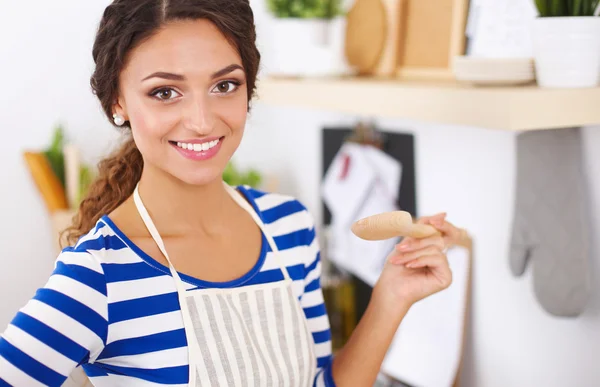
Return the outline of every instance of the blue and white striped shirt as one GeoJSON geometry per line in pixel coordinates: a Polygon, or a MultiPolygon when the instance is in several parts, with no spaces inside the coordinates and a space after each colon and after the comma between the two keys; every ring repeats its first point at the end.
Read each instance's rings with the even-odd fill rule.
{"type": "MultiPolygon", "coordinates": [[[[75,246],[65,249],[58,257],[54,271],[46,285],[18,313],[0,339],[0,386],[60,386],[76,366],[82,366],[94,386],[122,386],[135,387],[188,385],[188,358],[187,343],[175,285],[167,267],[156,261],[133,244],[105,215],[90,232],[81,238],[75,246]]],[[[330,327],[320,285],[321,268],[319,246],[312,217],[300,202],[288,196],[261,192],[247,187],[238,188],[253,206],[274,238],[293,282],[293,290],[302,307],[313,337],[318,370],[315,386],[334,386],[331,371],[332,356],[330,327]]],[[[238,287],[283,280],[283,275],[263,235],[262,249],[257,264],[243,277],[224,283],[210,283],[180,274],[188,289],[223,287],[238,287]]]]}

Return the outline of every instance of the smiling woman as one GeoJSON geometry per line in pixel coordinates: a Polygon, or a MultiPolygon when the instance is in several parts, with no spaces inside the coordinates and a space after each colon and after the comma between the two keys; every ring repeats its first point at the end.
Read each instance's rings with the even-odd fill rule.
{"type": "MultiPolygon", "coordinates": [[[[397,326],[412,303],[449,285],[450,277],[442,235],[405,245],[391,256],[388,264],[374,290],[370,306],[346,347],[333,360],[328,319],[320,285],[321,263],[314,221],[304,206],[292,197],[224,184],[223,171],[243,138],[249,104],[254,92],[260,57],[255,44],[255,26],[248,0],[115,0],[104,12],[93,49],[96,67],[90,83],[109,119],[125,130],[124,145],[113,155],[100,163],[100,175],[90,188],[67,235],[70,243],[57,258],[56,267],[48,282],[16,316],[0,338],[0,386],[60,386],[75,367],[82,366],[94,386],[321,386],[372,385],[397,326]]],[[[446,236],[452,236],[452,226],[439,217],[430,221],[446,236]]]]}
{"type": "Polygon", "coordinates": [[[130,124],[134,141],[144,159],[144,172],[153,176],[166,174],[188,184],[204,184],[215,181],[239,145],[244,131],[249,98],[245,71],[240,54],[213,22],[206,19],[194,20],[181,20],[173,22],[131,50],[120,77],[120,93],[112,110],[130,124]],[[215,139],[219,145],[208,152],[204,148],[215,139]],[[185,151],[177,143],[187,144],[185,151]],[[193,161],[205,161],[201,167],[193,161]]]}

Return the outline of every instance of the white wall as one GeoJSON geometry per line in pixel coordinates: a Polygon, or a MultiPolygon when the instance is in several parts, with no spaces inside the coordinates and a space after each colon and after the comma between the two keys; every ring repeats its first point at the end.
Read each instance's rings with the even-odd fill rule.
{"type": "MultiPolygon", "coordinates": [[[[446,210],[451,220],[471,231],[476,241],[472,314],[463,385],[469,387],[542,386],[600,386],[600,378],[595,359],[600,358],[600,291],[595,281],[593,295],[586,313],[578,319],[566,320],[549,317],[533,298],[530,275],[519,279],[512,278],[508,269],[508,247],[514,188],[514,134],[477,128],[437,126],[397,120],[379,120],[381,127],[414,132],[416,136],[418,211],[423,214],[446,210]]],[[[113,130],[106,122],[87,84],[92,64],[90,51],[96,25],[107,0],[16,1],[0,0],[0,71],[5,92],[0,95],[0,120],[6,137],[1,143],[2,183],[0,209],[0,327],[4,326],[48,276],[55,256],[45,210],[22,162],[21,151],[26,148],[40,148],[48,143],[53,125],[60,120],[67,125],[69,135],[84,148],[89,160],[94,160],[109,148],[115,137],[113,130]]],[[[257,104],[251,118],[246,137],[236,157],[241,164],[255,166],[282,175],[282,190],[297,195],[320,219],[318,190],[320,169],[320,129],[323,125],[352,124],[357,117],[296,109],[279,109],[257,104]]],[[[600,128],[586,129],[587,170],[592,178],[591,194],[594,200],[591,210],[595,235],[600,229],[600,156],[594,149],[600,149],[600,128]]],[[[260,0],[255,0],[260,38],[267,33],[268,21],[260,0]]],[[[597,279],[600,269],[596,259],[593,263],[593,275],[597,279]]],[[[596,241],[593,253],[597,257],[600,252],[596,241]]],[[[263,52],[267,63],[269,55],[263,52]]]]}
{"type": "Polygon", "coordinates": [[[94,160],[109,148],[110,141],[115,138],[113,130],[102,116],[95,98],[90,91],[89,81],[92,65],[91,50],[95,29],[107,1],[91,1],[71,0],[49,1],[42,0],[26,1],[0,0],[0,66],[1,82],[4,92],[0,93],[0,121],[4,138],[0,143],[1,184],[0,193],[0,297],[0,327],[4,327],[16,312],[33,294],[36,288],[43,285],[52,268],[56,255],[52,248],[49,221],[42,202],[23,162],[22,151],[26,149],[43,149],[49,145],[54,125],[60,122],[66,126],[68,136],[84,149],[86,160],[94,160]]]}

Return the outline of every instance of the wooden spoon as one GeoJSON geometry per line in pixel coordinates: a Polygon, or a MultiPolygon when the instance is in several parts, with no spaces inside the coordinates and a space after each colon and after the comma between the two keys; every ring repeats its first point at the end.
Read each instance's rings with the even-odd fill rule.
{"type": "Polygon", "coordinates": [[[420,239],[432,236],[441,233],[433,227],[429,225],[418,224],[414,223],[410,213],[403,211],[393,211],[370,216],[356,221],[351,227],[351,231],[357,236],[362,239],[371,241],[388,239],[400,236],[417,238],[420,239]]]}

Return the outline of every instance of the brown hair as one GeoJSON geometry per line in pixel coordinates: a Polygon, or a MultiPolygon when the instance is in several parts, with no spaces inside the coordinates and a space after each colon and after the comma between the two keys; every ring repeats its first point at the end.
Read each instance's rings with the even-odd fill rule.
{"type": "MultiPolygon", "coordinates": [[[[256,35],[253,14],[248,0],[115,0],[105,10],[98,30],[93,48],[93,56],[96,66],[91,79],[91,87],[99,99],[103,109],[112,123],[113,106],[118,99],[119,77],[129,52],[144,40],[149,38],[168,22],[184,20],[206,19],[212,22],[239,52],[246,75],[249,103],[255,91],[255,86],[260,60],[260,55],[256,46],[256,35]]],[[[82,201],[71,226],[64,233],[61,239],[73,245],[82,236],[89,232],[100,217],[111,212],[126,200],[132,193],[141,176],[143,165],[143,159],[131,136],[129,121],[124,124],[127,138],[123,145],[113,154],[99,163],[98,177],[91,185],[86,197],[82,201]]]]}

